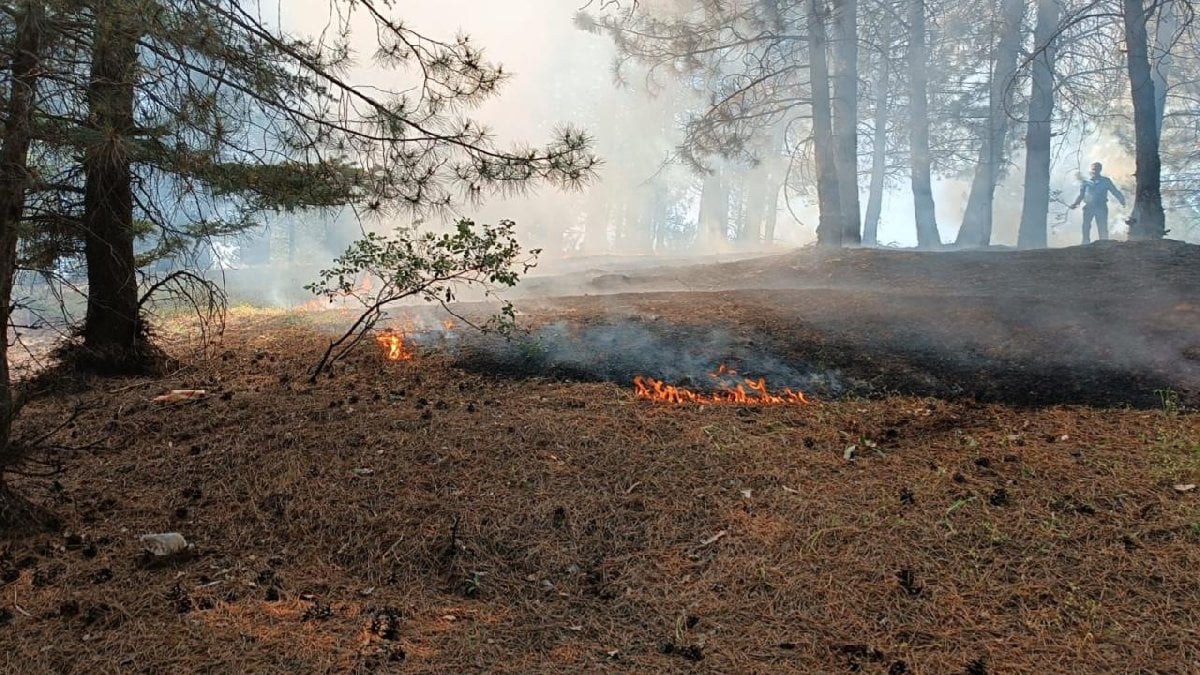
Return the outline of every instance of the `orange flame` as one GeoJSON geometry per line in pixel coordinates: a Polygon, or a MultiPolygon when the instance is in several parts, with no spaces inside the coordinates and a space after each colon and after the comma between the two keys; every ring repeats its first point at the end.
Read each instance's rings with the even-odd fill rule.
{"type": "Polygon", "coordinates": [[[406,361],[414,359],[414,355],[407,347],[405,343],[403,334],[387,331],[375,336],[375,339],[382,349],[387,359],[391,361],[406,361]]]}
{"type": "Polygon", "coordinates": [[[724,364],[720,364],[715,372],[709,374],[710,378],[718,380],[727,376],[735,376],[739,373],[736,371],[724,364]]]}
{"type": "MultiPolygon", "coordinates": [[[[643,376],[635,376],[634,381],[635,394],[640,399],[663,403],[678,404],[690,403],[707,404],[768,405],[797,404],[807,404],[811,402],[800,392],[795,392],[789,388],[777,393],[770,392],[764,378],[752,379],[746,378],[741,382],[731,385],[726,383],[720,390],[710,393],[698,392],[685,388],[667,384],[660,380],[643,376]]],[[[722,364],[709,376],[719,381],[730,376],[737,376],[736,371],[722,364]]]]}

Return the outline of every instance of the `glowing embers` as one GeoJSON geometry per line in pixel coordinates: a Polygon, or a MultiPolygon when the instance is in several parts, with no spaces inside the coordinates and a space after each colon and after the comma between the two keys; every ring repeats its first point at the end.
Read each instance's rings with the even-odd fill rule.
{"type": "Polygon", "coordinates": [[[633,379],[636,396],[640,399],[671,404],[693,403],[698,404],[771,405],[809,404],[803,393],[786,388],[778,392],[770,392],[764,378],[753,379],[737,377],[737,372],[722,364],[710,377],[717,382],[720,389],[710,392],[702,392],[667,384],[660,380],[638,375],[633,379]]]}
{"type": "Polygon", "coordinates": [[[383,351],[385,357],[391,361],[406,361],[414,359],[414,354],[405,343],[405,334],[392,331],[385,331],[375,336],[375,340],[383,351]]]}

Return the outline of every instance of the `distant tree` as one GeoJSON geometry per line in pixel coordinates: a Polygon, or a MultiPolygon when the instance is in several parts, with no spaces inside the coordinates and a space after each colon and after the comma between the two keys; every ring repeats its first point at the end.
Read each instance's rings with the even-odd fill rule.
{"type": "Polygon", "coordinates": [[[892,12],[882,12],[876,36],[876,47],[873,54],[874,68],[871,78],[872,104],[871,160],[867,202],[862,235],[862,243],[867,246],[875,246],[878,242],[878,232],[888,171],[889,145],[892,135],[889,128],[892,118],[893,68],[894,20],[892,12]]]}
{"type": "Polygon", "coordinates": [[[959,246],[975,247],[988,246],[991,242],[993,223],[993,202],[996,186],[1001,176],[1006,157],[1008,131],[1011,124],[1012,103],[1017,89],[1014,79],[1018,72],[1018,60],[1024,35],[1022,28],[1025,11],[1025,0],[1001,0],[999,21],[996,30],[994,53],[990,65],[986,130],[981,139],[979,157],[959,232],[955,244],[959,246]]]}
{"type": "MultiPolygon", "coordinates": [[[[859,35],[858,0],[834,0],[831,4],[833,42],[831,46],[832,62],[831,82],[833,87],[831,115],[835,144],[842,229],[841,244],[849,246],[862,243],[862,219],[859,191],[859,150],[858,135],[859,113],[859,35]]],[[[814,24],[812,31],[820,28],[814,24]]]]}
{"type": "Polygon", "coordinates": [[[837,146],[834,139],[830,85],[830,76],[827,60],[827,49],[825,19],[821,0],[807,0],[809,43],[809,71],[812,102],[812,126],[815,164],[816,168],[819,215],[817,231],[818,244],[829,246],[840,246],[844,244],[848,218],[843,210],[850,201],[842,196],[843,190],[856,190],[856,183],[844,187],[841,183],[844,173],[839,171],[837,146]]]}
{"type": "Polygon", "coordinates": [[[1032,90],[1029,102],[1025,149],[1025,183],[1018,243],[1020,248],[1041,248],[1047,246],[1050,187],[1052,124],[1054,109],[1054,67],[1058,34],[1059,7],[1056,0],[1038,0],[1033,52],[1031,59],[1032,77],[1032,90]]]}
{"type": "MultiPolygon", "coordinates": [[[[1150,46],[1147,27],[1151,14],[1144,0],[1122,0],[1122,14],[1127,54],[1127,64],[1131,93],[1135,141],[1136,187],[1129,232],[1131,239],[1161,239],[1167,233],[1161,193],[1161,159],[1159,150],[1160,130],[1160,97],[1156,95],[1150,60],[1150,46]]],[[[1151,3],[1160,7],[1161,3],[1151,3]]]]}
{"type": "MultiPolygon", "coordinates": [[[[746,167],[747,172],[762,164],[775,165],[785,129],[793,140],[789,153],[811,155],[808,164],[815,167],[817,200],[822,211],[817,237],[822,245],[835,246],[859,241],[859,217],[842,218],[842,196],[838,190],[839,168],[847,180],[857,183],[857,5],[847,0],[828,5],[822,0],[800,3],[766,0],[728,3],[709,0],[682,3],[607,3],[608,11],[580,22],[610,34],[618,50],[620,70],[636,64],[652,74],[695,82],[709,97],[707,106],[687,120],[680,158],[704,174],[715,164],[746,167]],[[838,39],[832,50],[828,40],[830,26],[836,24],[838,39]],[[806,132],[817,126],[830,129],[828,134],[806,132]]],[[[755,213],[773,213],[779,188],[770,186],[765,190],[744,197],[755,213]]],[[[723,189],[711,178],[705,184],[709,204],[714,204],[712,194],[723,189]]],[[[852,186],[853,196],[846,196],[847,208],[857,214],[857,192],[852,186]]],[[[780,186],[783,172],[766,169],[767,175],[780,186]]]]}
{"type": "Polygon", "coordinates": [[[928,75],[930,66],[927,42],[926,0],[909,0],[908,13],[909,42],[908,49],[909,101],[910,123],[911,177],[918,246],[922,248],[937,248],[943,245],[938,230],[932,184],[932,168],[933,160],[930,144],[929,90],[928,75]]]}

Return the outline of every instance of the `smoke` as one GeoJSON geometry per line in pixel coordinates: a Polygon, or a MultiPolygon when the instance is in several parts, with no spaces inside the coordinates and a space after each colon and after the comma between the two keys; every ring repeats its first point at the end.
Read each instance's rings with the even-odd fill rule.
{"type": "MultiPolygon", "coordinates": [[[[490,61],[502,63],[509,76],[499,95],[469,113],[488,126],[502,148],[510,141],[543,142],[563,123],[583,128],[594,137],[596,153],[604,160],[596,180],[576,192],[542,188],[528,193],[494,197],[479,204],[463,204],[445,218],[470,217],[480,222],[514,219],[523,246],[542,250],[540,268],[560,273],[578,260],[601,256],[646,257],[653,262],[680,256],[699,257],[732,251],[776,251],[813,242],[818,215],[811,194],[803,194],[810,178],[793,169],[776,205],[776,225],[771,246],[713,236],[700,224],[703,177],[671,160],[682,138],[680,122],[707,103],[684,82],[637,80],[617,87],[611,68],[615,53],[610,37],[581,30],[573,19],[580,4],[546,0],[500,3],[471,0],[411,0],[395,7],[406,23],[438,39],[468,33],[490,61]]],[[[398,215],[360,221],[350,209],[281,217],[239,243],[237,270],[226,271],[234,299],[294,306],[310,299],[301,289],[364,228],[385,232],[412,219],[398,215]]],[[[1132,197],[1132,157],[1112,130],[1100,129],[1085,136],[1074,130],[1057,141],[1052,187],[1060,196],[1050,212],[1051,246],[1079,244],[1079,213],[1065,209],[1088,162],[1100,160],[1119,187],[1132,197]]],[[[995,194],[994,244],[1015,246],[1020,215],[1024,157],[1018,147],[995,194]]],[[[898,178],[886,190],[878,238],[883,245],[912,246],[916,243],[912,198],[906,178],[898,178]]],[[[954,241],[969,191],[970,176],[936,176],[933,184],[942,241],[954,241]]],[[[354,82],[396,89],[396,73],[375,67],[376,34],[363,21],[351,36],[358,62],[346,78],[354,82]]],[[[289,4],[283,23],[298,34],[319,35],[329,26],[326,0],[297,0],[289,4]]],[[[714,161],[713,166],[740,180],[751,169],[736,162],[714,161]]],[[[732,209],[743,208],[751,188],[734,186],[728,198],[732,209]]],[[[1113,208],[1110,217],[1111,236],[1124,237],[1123,211],[1113,208]]],[[[1020,129],[1010,135],[1011,144],[1019,147],[1020,129]]],[[[561,294],[564,288],[545,288],[548,294],[561,294]]]]}
{"type": "MultiPolygon", "coordinates": [[[[764,378],[772,389],[788,388],[824,396],[837,396],[855,388],[855,383],[838,372],[813,365],[784,361],[775,355],[770,345],[723,329],[706,326],[683,326],[654,321],[632,321],[597,325],[575,325],[560,321],[510,341],[496,336],[469,335],[450,344],[460,366],[492,373],[518,376],[549,375],[592,381],[610,381],[627,384],[638,374],[701,390],[713,390],[730,380],[713,375],[721,364],[734,370],[738,376],[753,379],[764,378]]],[[[425,334],[422,340],[446,344],[444,336],[436,332],[425,334]]]]}

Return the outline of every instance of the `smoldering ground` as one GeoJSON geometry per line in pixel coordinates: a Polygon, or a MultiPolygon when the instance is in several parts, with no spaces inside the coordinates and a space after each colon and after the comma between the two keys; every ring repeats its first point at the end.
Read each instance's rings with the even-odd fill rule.
{"type": "Polygon", "coordinates": [[[855,389],[857,385],[834,369],[778,358],[769,338],[760,340],[722,328],[677,325],[652,319],[577,326],[563,320],[512,339],[490,336],[459,342],[455,354],[460,367],[515,377],[545,375],[589,381],[610,381],[628,384],[637,376],[646,376],[698,390],[708,390],[737,383],[741,378],[764,378],[772,388],[787,388],[834,397],[855,389]],[[728,375],[718,372],[723,365],[728,375]]]}
{"type": "Polygon", "coordinates": [[[658,270],[610,264],[538,282],[537,292],[564,291],[561,297],[516,294],[525,329],[511,340],[456,331],[452,341],[440,340],[464,368],[498,374],[628,382],[639,374],[701,389],[714,386],[708,374],[723,363],[749,377],[765,377],[772,387],[791,387],[821,396],[911,394],[1030,405],[1071,404],[1161,406],[1166,401],[1195,405],[1200,386],[1200,283],[1200,247],[1174,242],[1103,245],[1031,252],[996,251],[933,254],[860,250],[829,255],[814,251],[658,270]]]}

